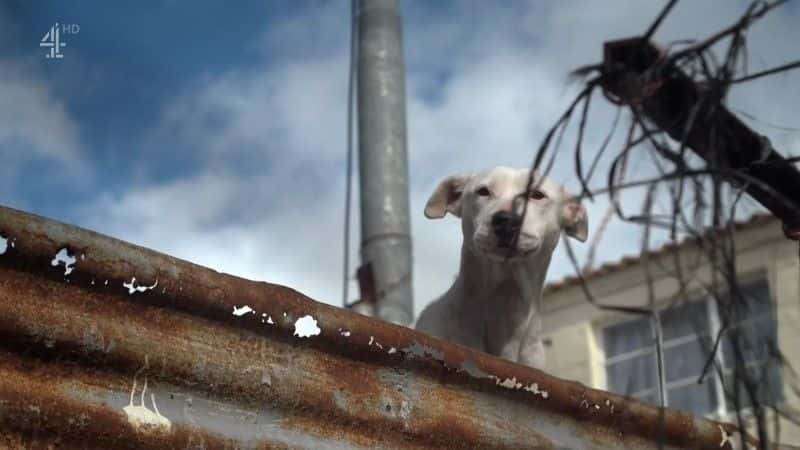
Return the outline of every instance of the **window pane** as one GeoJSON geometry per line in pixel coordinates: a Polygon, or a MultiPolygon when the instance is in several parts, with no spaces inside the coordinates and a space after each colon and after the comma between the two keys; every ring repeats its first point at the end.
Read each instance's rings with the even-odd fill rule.
{"type": "Polygon", "coordinates": [[[668,383],[674,381],[684,379],[690,377],[698,377],[700,374],[708,358],[709,346],[703,346],[703,343],[698,339],[666,349],[664,353],[666,380],[668,383]]]}
{"type": "Polygon", "coordinates": [[[645,355],[636,357],[611,364],[607,368],[607,375],[608,385],[611,391],[624,395],[630,395],[646,389],[651,388],[655,385],[655,362],[651,353],[645,355]]]}
{"type": "Polygon", "coordinates": [[[766,361],[772,353],[772,349],[776,347],[776,330],[777,326],[775,318],[770,315],[767,315],[748,322],[731,327],[726,333],[723,343],[723,358],[725,367],[732,368],[735,364],[733,348],[734,343],[738,343],[738,346],[741,350],[746,364],[766,361]]]}
{"type": "Polygon", "coordinates": [[[604,331],[604,342],[606,358],[611,358],[615,356],[650,346],[653,340],[649,319],[644,318],[624,322],[605,328],[604,331]]]}
{"type": "MultiPolygon", "coordinates": [[[[767,405],[774,405],[782,400],[782,384],[780,370],[776,362],[771,362],[767,364],[757,364],[747,367],[747,375],[755,390],[755,394],[761,403],[767,405]]],[[[734,380],[733,371],[726,371],[725,376],[725,391],[730,411],[735,410],[735,397],[736,393],[733,388],[735,382],[738,390],[740,408],[748,408],[753,405],[744,380],[734,380]]]]}
{"type": "MultiPolygon", "coordinates": [[[[722,343],[722,354],[725,371],[725,392],[730,411],[735,410],[735,397],[738,392],[740,408],[750,408],[752,403],[744,380],[735,381],[733,375],[735,360],[734,346],[740,349],[746,366],[746,376],[754,390],[758,400],[764,404],[773,404],[782,399],[782,383],[779,363],[773,356],[777,343],[777,322],[766,279],[742,287],[744,302],[737,302],[728,306],[733,322],[726,333],[722,343]]],[[[721,314],[727,312],[721,308],[721,314]]]]}
{"type": "Polygon", "coordinates": [[[757,282],[751,283],[741,288],[743,302],[740,301],[733,304],[734,312],[736,320],[745,320],[749,318],[766,314],[772,314],[772,306],[769,294],[769,290],[766,280],[760,280],[757,282]]]}
{"type": "Polygon", "coordinates": [[[713,412],[716,408],[716,397],[712,378],[708,377],[703,384],[692,383],[687,385],[667,390],[668,400],[669,407],[679,409],[701,415],[713,412]]]}
{"type": "Polygon", "coordinates": [[[708,333],[709,326],[707,305],[705,301],[694,301],[674,305],[660,313],[662,325],[663,339],[665,341],[693,334],[703,334],[708,333]]]}

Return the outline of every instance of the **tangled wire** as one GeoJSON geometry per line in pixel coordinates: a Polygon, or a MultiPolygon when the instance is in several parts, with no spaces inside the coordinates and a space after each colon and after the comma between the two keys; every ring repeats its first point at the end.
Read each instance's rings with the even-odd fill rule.
{"type": "MultiPolygon", "coordinates": [[[[578,68],[570,75],[583,83],[579,93],[546,134],[535,155],[528,181],[528,194],[553,166],[564,134],[574,115],[579,114],[576,143],[573,151],[575,174],[582,188],[578,198],[610,197],[610,206],[597,229],[587,257],[587,267],[591,267],[597,245],[612,216],[643,228],[641,259],[647,285],[648,302],[640,308],[599,305],[588,286],[568,240],[565,247],[587,299],[600,308],[649,317],[652,321],[661,406],[665,406],[665,375],[661,326],[654,287],[653,265],[658,263],[649,257],[652,230],[666,230],[671,241],[691,240],[699,250],[696,261],[687,262],[678,250],[673,252],[670,267],[659,267],[677,280],[679,288],[674,301],[687,300],[691,286],[697,286],[716,303],[721,322],[718,333],[705,343],[707,360],[698,384],[713,370],[725,387],[726,397],[735,409],[740,428],[744,429],[743,409],[749,410],[756,423],[761,448],[767,448],[767,410],[772,410],[776,428],[780,417],[800,425],[800,419],[764,398],[762,386],[771,382],[764,367],[778,366],[786,379],[798,379],[775,342],[756,343],[736,325],[752,296],[739,282],[733,226],[745,192],[784,222],[784,230],[788,238],[800,241],[800,200],[791,192],[800,192],[800,174],[794,164],[800,159],[782,157],[765,137],[755,134],[724,106],[732,86],[800,67],[800,60],[756,73],[748,73],[747,30],[786,0],[753,2],[737,22],[701,41],[680,41],[661,49],[650,40],[678,1],[670,0],[641,37],[605,43],[603,63],[578,68]],[[583,142],[592,99],[597,90],[618,109],[610,130],[587,166],[584,161],[583,142]],[[631,116],[625,143],[611,160],[603,188],[589,188],[599,171],[599,161],[607,152],[624,110],[631,116]],[[628,161],[649,156],[658,173],[655,177],[629,180],[628,161]],[[620,191],[638,187],[646,192],[636,214],[627,212],[620,198],[620,191]],[[746,349],[758,344],[766,345],[769,354],[762,370],[748,369],[746,349]],[[733,370],[723,370],[716,357],[725,339],[731,344],[733,370]],[[706,264],[712,268],[709,282],[684,268],[706,264]],[[666,195],[670,202],[664,213],[658,214],[653,206],[666,195]],[[723,59],[714,52],[722,47],[723,59]]],[[[526,195],[521,195],[515,204],[516,213],[523,216],[527,211],[526,195]]]]}

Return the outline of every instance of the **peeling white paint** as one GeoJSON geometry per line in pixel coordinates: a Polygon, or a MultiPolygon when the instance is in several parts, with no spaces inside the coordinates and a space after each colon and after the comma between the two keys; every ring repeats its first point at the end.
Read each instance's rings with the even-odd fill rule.
{"type": "Polygon", "coordinates": [[[313,317],[309,315],[304,316],[299,318],[295,323],[295,328],[294,335],[302,338],[305,337],[309,337],[318,335],[321,333],[321,329],[318,327],[317,322],[313,317]]]}
{"type": "Polygon", "coordinates": [[[351,332],[348,330],[344,330],[341,328],[339,328],[340,334],[345,337],[349,337],[351,336],[351,332]]]}
{"type": "Polygon", "coordinates": [[[441,351],[429,346],[421,344],[418,342],[414,342],[414,343],[400,350],[402,352],[412,358],[415,357],[424,357],[429,356],[439,361],[444,361],[444,352],[441,351]]]}
{"type": "Polygon", "coordinates": [[[549,395],[548,391],[539,388],[538,383],[532,383],[532,384],[523,388],[525,390],[529,392],[531,392],[535,395],[541,395],[544,399],[548,399],[549,395]]]}
{"type": "Polygon", "coordinates": [[[55,256],[51,262],[51,266],[57,266],[63,262],[65,269],[65,276],[69,275],[74,269],[74,265],[77,261],[74,256],[70,255],[67,248],[62,248],[55,256]]]}
{"type": "Polygon", "coordinates": [[[718,425],[720,432],[722,436],[722,440],[719,446],[723,448],[726,443],[729,443],[732,449],[734,444],[732,440],[732,435],[727,433],[727,431],[720,425],[718,425]]]}
{"type": "Polygon", "coordinates": [[[0,255],[4,254],[6,251],[8,247],[8,239],[4,238],[5,237],[0,236],[0,255]]]}
{"type": "Polygon", "coordinates": [[[518,389],[522,387],[522,383],[518,382],[515,377],[507,378],[501,382],[499,378],[494,377],[497,385],[511,389],[518,389]]]}
{"type": "Polygon", "coordinates": [[[250,306],[246,305],[239,307],[234,306],[233,309],[233,315],[239,317],[240,317],[248,313],[255,313],[255,312],[250,306]]]}
{"type": "Polygon", "coordinates": [[[369,346],[376,345],[379,349],[383,349],[383,346],[375,340],[373,336],[370,336],[370,339],[368,344],[369,346]]]}
{"type": "Polygon", "coordinates": [[[106,285],[108,285],[108,280],[105,280],[104,285],[108,286],[106,285]]]}
{"type": "Polygon", "coordinates": [[[129,295],[130,295],[136,292],[144,292],[148,290],[154,289],[158,284],[158,280],[156,280],[154,284],[150,286],[141,286],[143,285],[136,286],[136,278],[133,276],[130,282],[123,282],[123,286],[128,289],[129,295]]]}
{"type": "Polygon", "coordinates": [[[154,394],[150,396],[153,407],[153,411],[145,406],[145,398],[147,386],[147,376],[142,390],[140,405],[134,405],[134,396],[136,389],[136,376],[134,375],[133,385],[131,391],[129,404],[123,408],[129,422],[137,430],[143,432],[159,431],[168,433],[171,429],[171,422],[159,412],[156,404],[154,394]]]}
{"type": "MultiPolygon", "coordinates": [[[[730,434],[720,425],[718,425],[722,438],[719,447],[722,448],[729,448],[732,450],[742,450],[741,443],[742,445],[742,437],[740,432],[736,431],[730,434]]],[[[744,450],[749,450],[756,448],[748,442],[744,442],[744,450]]]]}
{"type": "Polygon", "coordinates": [[[521,382],[517,381],[515,377],[509,378],[502,380],[498,377],[491,375],[487,378],[494,379],[497,385],[510,389],[522,389],[535,395],[539,395],[546,400],[549,396],[549,394],[546,390],[540,389],[538,383],[533,383],[527,386],[523,386],[521,382]]]}
{"type": "Polygon", "coordinates": [[[397,352],[396,348],[395,347],[391,347],[388,351],[388,354],[393,354],[397,352]]]}
{"type": "Polygon", "coordinates": [[[262,317],[261,321],[262,323],[266,323],[272,325],[275,323],[271,317],[271,316],[266,313],[262,313],[262,317]]]}

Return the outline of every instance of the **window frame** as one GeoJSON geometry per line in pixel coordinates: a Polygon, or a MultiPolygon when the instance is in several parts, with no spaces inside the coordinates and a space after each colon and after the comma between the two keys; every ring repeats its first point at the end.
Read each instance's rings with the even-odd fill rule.
{"type": "MultiPolygon", "coordinates": [[[[595,322],[594,333],[599,358],[598,383],[607,391],[610,387],[608,380],[608,365],[642,356],[651,355],[656,351],[653,345],[616,355],[610,358],[606,356],[606,346],[604,330],[615,325],[641,318],[629,315],[612,314],[595,322]]],[[[722,326],[717,303],[712,297],[699,290],[693,290],[687,295],[688,299],[679,303],[685,305],[694,302],[705,302],[708,327],[708,336],[712,345],[722,326]]],[[[725,393],[725,388],[716,371],[712,371],[716,405],[706,416],[723,421],[736,412],[729,410],[728,400],[725,393]]],[[[765,284],[772,314],[775,314],[777,305],[775,299],[773,286],[764,270],[740,277],[740,283],[744,286],[761,282],[765,284]]],[[[664,350],[702,338],[705,334],[694,332],[664,341],[664,350]]],[[[666,391],[666,406],[669,407],[669,392],[671,388],[681,387],[695,382],[697,378],[693,376],[665,383],[666,391]]],[[[630,393],[631,397],[646,394],[659,398],[657,382],[655,386],[630,393]]],[[[720,347],[716,353],[715,360],[725,372],[729,371],[725,363],[723,343],[720,343],[720,347]]],[[[657,307],[660,315],[674,303],[668,301],[662,301],[657,307]]],[[[766,313],[754,318],[745,319],[741,323],[746,323],[764,319],[766,313]]],[[[744,417],[751,415],[750,407],[739,410],[744,417]]],[[[777,331],[778,324],[776,316],[774,323],[777,331]]]]}

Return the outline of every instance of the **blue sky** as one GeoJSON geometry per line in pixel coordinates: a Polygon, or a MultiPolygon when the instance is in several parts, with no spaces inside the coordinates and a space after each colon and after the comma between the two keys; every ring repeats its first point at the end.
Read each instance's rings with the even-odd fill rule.
{"type": "MultiPolygon", "coordinates": [[[[346,1],[112,2],[10,1],[0,6],[0,203],[92,229],[210,267],[246,277],[289,285],[319,300],[338,304],[340,288],[349,13],[346,1]],[[78,35],[65,35],[64,59],[48,60],[38,42],[54,22],[79,24],[78,35]]],[[[460,236],[456,220],[426,221],[421,207],[437,182],[446,175],[498,165],[527,166],[544,132],[572,97],[565,76],[571,68],[599,60],[602,41],[641,33],[662,2],[619,1],[489,2],[465,1],[403,1],[415,268],[415,292],[418,309],[447,288],[457,270],[460,236]]],[[[736,88],[730,103],[766,122],[798,127],[795,106],[800,103],[800,79],[793,73],[736,88]]],[[[798,58],[798,6],[790,4],[751,33],[751,67],[756,70],[798,58]]],[[[744,9],[746,1],[681,2],[657,36],[659,41],[702,36],[734,20],[744,9]]],[[[640,242],[624,224],[613,223],[599,251],[602,261],[637,252],[640,242]]],[[[798,154],[799,135],[752,123],[786,153],[798,154]]],[[[586,142],[596,146],[607,131],[613,109],[598,104],[586,142]]],[[[553,177],[570,186],[571,156],[559,158],[553,177]]],[[[560,249],[549,272],[552,280],[571,271],[560,249]]],[[[591,218],[601,216],[607,205],[602,199],[588,206],[591,218]]]]}

